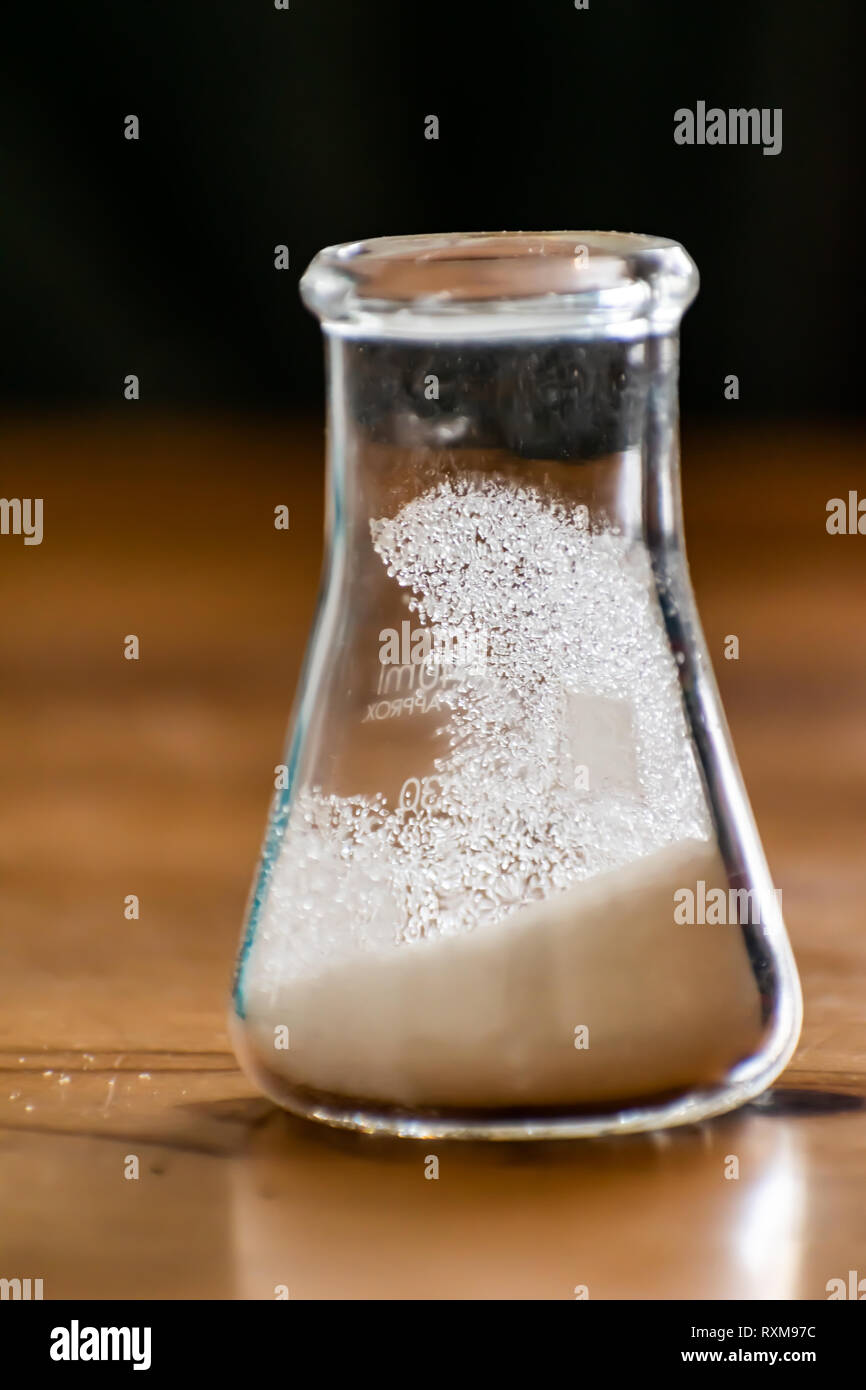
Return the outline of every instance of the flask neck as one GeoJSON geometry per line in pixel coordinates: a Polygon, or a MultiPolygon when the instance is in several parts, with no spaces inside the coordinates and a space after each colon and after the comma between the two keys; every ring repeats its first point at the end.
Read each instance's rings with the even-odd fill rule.
{"type": "Polygon", "coordinates": [[[585,508],[587,524],[657,544],[675,540],[680,530],[677,385],[679,336],[673,332],[632,341],[521,337],[510,340],[412,341],[328,334],[330,518],[347,536],[368,540],[370,520],[390,516],[422,493],[443,485],[470,487],[493,477],[517,488],[541,491],[550,502],[585,508]]]}

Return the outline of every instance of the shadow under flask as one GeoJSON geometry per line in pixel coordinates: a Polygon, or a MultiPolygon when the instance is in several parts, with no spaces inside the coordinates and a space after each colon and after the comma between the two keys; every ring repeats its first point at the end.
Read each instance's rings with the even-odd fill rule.
{"type": "Polygon", "coordinates": [[[792,1056],[802,1018],[799,986],[785,928],[733,753],[691,592],[682,537],[678,467],[677,379],[679,319],[698,288],[695,264],[675,241],[634,235],[577,232],[390,237],[323,250],[302,278],[302,298],[323,322],[329,367],[327,551],[320,602],[296,701],[282,781],[276,793],[237,967],[230,1028],[242,1065],[268,1095],[291,1111],[358,1130],[424,1137],[540,1138],[625,1132],[691,1122],[734,1108],[765,1089],[792,1056]]]}

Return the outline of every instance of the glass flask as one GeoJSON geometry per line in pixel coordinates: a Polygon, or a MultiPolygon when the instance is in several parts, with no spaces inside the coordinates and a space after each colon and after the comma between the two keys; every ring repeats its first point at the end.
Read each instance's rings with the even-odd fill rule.
{"type": "Polygon", "coordinates": [[[655,237],[582,232],[413,236],[342,245],[317,254],[301,282],[302,297],[324,324],[329,381],[326,555],[320,599],[237,965],[230,1029],[241,1062],[263,1091],[290,1110],[340,1126],[421,1137],[545,1138],[633,1131],[699,1120],[740,1105],[766,1088],[791,1057],[799,1032],[802,1000],[785,929],[731,745],[691,592],[683,543],[678,472],[678,325],[697,288],[697,269],[679,244],[655,237]]]}

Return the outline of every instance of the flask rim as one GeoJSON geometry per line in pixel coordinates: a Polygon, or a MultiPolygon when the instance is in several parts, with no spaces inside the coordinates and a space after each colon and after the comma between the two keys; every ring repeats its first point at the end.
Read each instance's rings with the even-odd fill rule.
{"type": "Polygon", "coordinates": [[[682,246],[670,238],[642,234],[596,231],[519,232],[498,231],[377,237],[325,247],[314,257],[300,283],[301,298],[328,331],[344,336],[421,338],[510,336],[555,332],[570,335],[632,338],[673,331],[698,290],[698,269],[682,246]]]}

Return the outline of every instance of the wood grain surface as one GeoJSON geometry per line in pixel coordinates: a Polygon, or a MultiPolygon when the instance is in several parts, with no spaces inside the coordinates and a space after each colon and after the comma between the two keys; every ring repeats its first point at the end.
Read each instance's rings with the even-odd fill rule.
{"type": "Polygon", "coordinates": [[[234,952],[318,583],[322,518],[321,440],[318,425],[122,419],[6,423],[0,435],[0,494],[45,499],[43,545],[0,536],[3,607],[0,640],[0,903],[3,965],[0,980],[0,1277],[43,1277],[46,1298],[271,1298],[280,1284],[295,1298],[570,1298],[584,1284],[591,1298],[825,1298],[828,1279],[866,1272],[866,848],[866,536],[828,536],[826,501],[866,485],[863,435],[840,428],[695,430],[683,442],[687,541],[698,602],[734,739],[803,978],[807,1012],[801,1045],[785,1076],[761,1102],[715,1122],[656,1135],[547,1145],[437,1144],[440,1180],[424,1180],[428,1143],[358,1139],[293,1120],[259,1097],[236,1069],[224,1018],[234,952]],[[140,661],[123,660],[123,639],[139,636],[140,661]],[[291,507],[289,532],[273,528],[278,503],[291,507]],[[723,659],[727,635],[739,636],[739,661],[723,659]],[[139,920],[124,917],[126,895],[139,895],[139,920]],[[138,1181],[123,1177],[128,1155],[141,1161],[138,1181]],[[739,1180],[724,1178],[729,1155],[739,1158],[739,1180]]]}

